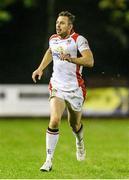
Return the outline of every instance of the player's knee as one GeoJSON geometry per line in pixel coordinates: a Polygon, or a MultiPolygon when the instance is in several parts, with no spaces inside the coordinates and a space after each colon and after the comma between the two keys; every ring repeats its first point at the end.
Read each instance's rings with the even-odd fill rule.
{"type": "Polygon", "coordinates": [[[49,127],[52,128],[58,128],[60,119],[58,116],[55,116],[50,119],[49,127]]]}

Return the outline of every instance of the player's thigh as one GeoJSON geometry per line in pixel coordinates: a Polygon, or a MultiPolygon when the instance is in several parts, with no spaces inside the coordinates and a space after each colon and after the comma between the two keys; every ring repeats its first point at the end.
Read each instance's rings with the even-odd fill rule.
{"type": "Polygon", "coordinates": [[[65,109],[65,101],[62,99],[58,97],[52,97],[50,100],[50,121],[54,121],[58,123],[60,120],[62,116],[65,109]]]}

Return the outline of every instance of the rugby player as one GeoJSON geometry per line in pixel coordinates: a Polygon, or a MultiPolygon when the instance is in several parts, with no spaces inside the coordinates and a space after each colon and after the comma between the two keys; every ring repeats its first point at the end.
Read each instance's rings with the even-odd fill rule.
{"type": "Polygon", "coordinates": [[[51,61],[53,61],[53,71],[52,76],[50,80],[49,86],[50,98],[50,119],[48,127],[46,133],[46,160],[40,169],[42,171],[50,171],[52,168],[52,161],[54,153],[59,136],[59,125],[65,108],[67,109],[68,117],[68,122],[71,127],[76,140],[76,157],[78,161],[84,161],[86,154],[86,150],[84,145],[83,132],[83,125],[81,120],[82,110],[82,106],[86,96],[86,89],[84,81],[81,74],[83,66],[91,68],[94,64],[94,60],[92,52],[90,49],[87,39],[78,33],[74,32],[74,26],[75,16],[67,11],[63,11],[59,13],[56,22],[56,34],[52,35],[49,40],[49,46],[38,68],[33,72],[32,77],[33,81],[36,83],[37,78],[40,80],[43,74],[44,69],[48,66],[51,61]],[[77,56],[78,52],[80,53],[80,57],[77,56]]]}

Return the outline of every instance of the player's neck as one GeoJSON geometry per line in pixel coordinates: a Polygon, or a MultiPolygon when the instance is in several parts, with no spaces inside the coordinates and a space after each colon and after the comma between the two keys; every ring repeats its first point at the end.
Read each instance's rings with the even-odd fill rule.
{"type": "Polygon", "coordinates": [[[69,32],[68,34],[64,34],[60,35],[61,39],[65,39],[69,38],[70,34],[69,32]]]}

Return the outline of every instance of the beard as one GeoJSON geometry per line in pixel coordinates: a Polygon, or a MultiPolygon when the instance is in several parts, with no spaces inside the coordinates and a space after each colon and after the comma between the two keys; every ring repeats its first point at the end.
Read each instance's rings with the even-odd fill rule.
{"type": "Polygon", "coordinates": [[[56,31],[59,36],[61,36],[61,38],[64,38],[70,34],[67,32],[56,31]]]}

